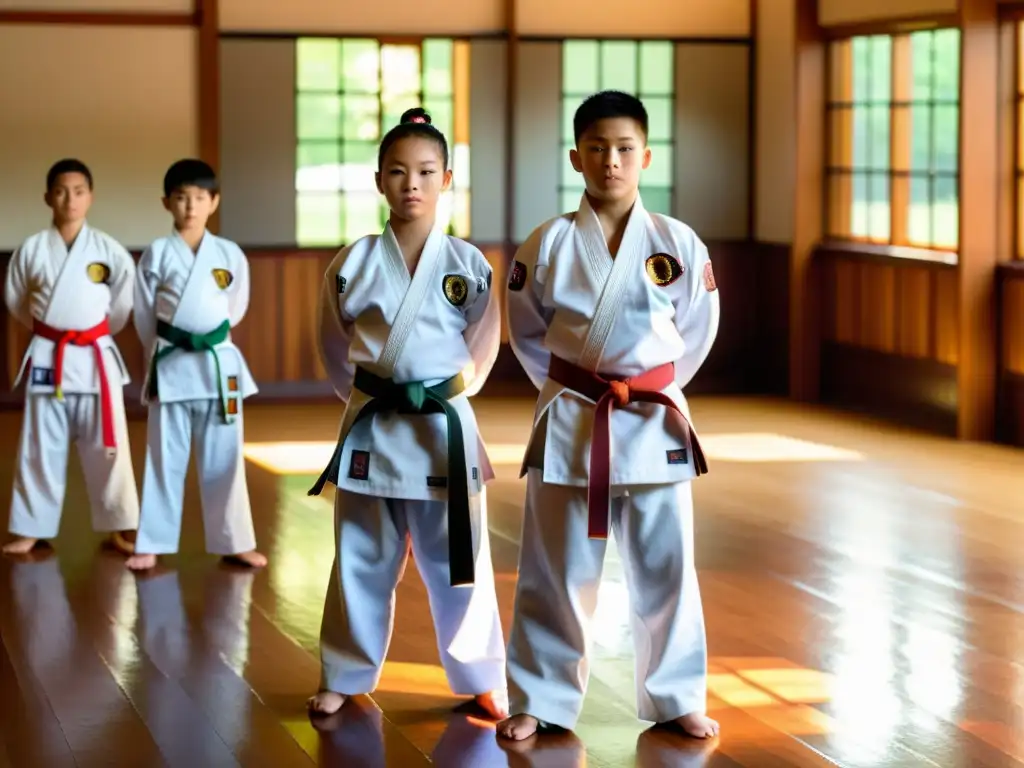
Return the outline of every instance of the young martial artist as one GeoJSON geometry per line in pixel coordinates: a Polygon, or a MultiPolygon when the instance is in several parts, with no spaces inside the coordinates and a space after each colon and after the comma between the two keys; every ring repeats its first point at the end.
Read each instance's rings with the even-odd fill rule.
{"type": "Polygon", "coordinates": [[[576,146],[570,153],[571,165],[584,176],[586,190],[577,211],[550,220],[534,231],[515,256],[506,290],[511,347],[540,393],[523,467],[527,492],[508,669],[511,718],[498,725],[501,736],[523,740],[545,725],[572,730],[578,720],[589,676],[590,627],[602,570],[610,518],[627,575],[635,650],[639,718],[674,725],[698,739],[717,735],[719,725],[705,715],[706,649],[703,616],[693,556],[691,480],[707,470],[682,391],[707,357],[718,330],[719,302],[707,249],[688,226],[667,216],[646,212],[638,191],[640,172],[652,163],[646,110],[637,98],[620,92],[601,92],[584,101],[573,117],[576,146]]]}
{"type": "Polygon", "coordinates": [[[149,365],[143,388],[143,403],[148,405],[147,448],[137,549],[126,565],[133,570],[146,570],[156,565],[157,555],[177,552],[179,544],[185,479],[194,438],[207,551],[255,568],[266,565],[266,557],[257,551],[243,456],[243,400],[258,391],[240,350],[231,342],[231,330],[245,317],[250,295],[249,269],[245,255],[235,243],[207,232],[207,222],[219,204],[219,185],[213,169],[201,160],[188,159],[175,162],[165,174],[163,206],[172,214],[175,231],[151,244],[140,260],[134,298],[134,322],[149,365]]]}
{"type": "Polygon", "coordinates": [[[408,540],[428,593],[441,661],[454,694],[470,696],[496,720],[507,715],[504,681],[505,655],[489,549],[484,483],[494,477],[468,397],[478,392],[496,359],[500,338],[500,314],[491,290],[491,269],[478,248],[444,233],[435,221],[440,194],[451,184],[447,141],[421,108],[407,111],[399,124],[386,134],[379,149],[377,185],[391,209],[383,234],[364,237],[341,250],[326,272],[321,298],[320,350],[329,378],[346,407],[335,455],[310,494],[317,495],[328,480],[336,486],[335,509],[336,555],[330,576],[321,631],[321,690],[308,703],[313,714],[332,714],[351,696],[374,691],[392,635],[396,586],[406,561],[408,540]]]}
{"type": "Polygon", "coordinates": [[[88,225],[86,220],[93,198],[93,177],[88,167],[77,159],[63,159],[52,166],[47,175],[45,201],[53,211],[52,227],[28,238],[12,255],[5,282],[5,302],[12,315],[33,332],[14,386],[27,375],[24,417],[17,458],[9,530],[17,538],[3,547],[4,553],[21,554],[31,551],[38,540],[53,538],[58,534],[66,487],[66,476],[70,443],[76,443],[88,493],[94,530],[111,533],[113,545],[126,554],[131,554],[140,512],[126,425],[122,387],[131,380],[113,337],[127,325],[136,265],[127,250],[110,236],[88,225]]]}

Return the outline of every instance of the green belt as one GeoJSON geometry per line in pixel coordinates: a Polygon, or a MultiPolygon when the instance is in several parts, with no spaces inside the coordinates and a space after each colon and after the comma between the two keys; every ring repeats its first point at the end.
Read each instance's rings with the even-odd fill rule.
{"type": "MultiPolygon", "coordinates": [[[[474,583],[474,560],[468,486],[468,476],[462,427],[459,415],[448,401],[465,391],[466,383],[460,373],[434,386],[426,387],[421,381],[399,384],[376,375],[362,368],[357,368],[353,386],[371,398],[361,409],[353,424],[378,413],[393,412],[422,415],[440,413],[446,417],[448,446],[448,527],[450,582],[452,586],[469,585],[474,583]]],[[[340,439],[328,465],[307,495],[319,495],[326,483],[330,482],[337,486],[344,443],[344,439],[340,439]]]]}
{"type": "Polygon", "coordinates": [[[171,344],[158,350],[152,357],[149,378],[148,394],[151,399],[158,397],[157,376],[157,363],[177,350],[192,352],[209,352],[214,359],[222,417],[225,423],[230,424],[234,419],[228,411],[221,371],[219,356],[215,347],[228,339],[231,327],[227,319],[218,327],[206,334],[195,334],[187,332],[164,321],[157,320],[157,336],[171,344]]]}

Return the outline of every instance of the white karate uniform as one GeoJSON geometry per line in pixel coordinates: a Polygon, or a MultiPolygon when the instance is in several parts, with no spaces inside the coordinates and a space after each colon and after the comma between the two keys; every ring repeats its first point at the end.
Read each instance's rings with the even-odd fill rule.
{"type": "Polygon", "coordinates": [[[490,557],[484,483],[494,477],[468,398],[479,391],[496,358],[500,339],[500,313],[491,295],[491,269],[478,248],[435,230],[428,239],[414,276],[410,275],[390,224],[381,236],[364,237],[341,251],[326,272],[321,299],[320,351],[337,396],[347,405],[339,437],[344,441],[335,502],[336,556],[327,593],[321,635],[322,689],[350,695],[370,692],[376,687],[391,637],[396,585],[405,563],[407,536],[429,595],[440,656],[454,694],[475,695],[504,687],[505,655],[490,557]],[[448,402],[460,416],[466,454],[475,573],[473,586],[452,587],[449,580],[447,485],[447,423],[443,414],[415,415],[381,412],[357,422],[355,417],[371,398],[353,387],[356,366],[397,382],[423,382],[430,387],[462,372],[469,388],[448,402]]]}
{"type": "Polygon", "coordinates": [[[146,461],[143,485],[141,516],[136,551],[141,554],[176,553],[179,545],[185,482],[193,438],[197,448],[197,460],[207,552],[227,556],[255,550],[256,544],[244,464],[242,401],[258,391],[240,350],[232,342],[229,334],[215,348],[219,363],[212,352],[175,350],[156,362],[157,400],[148,398],[152,356],[172,344],[158,335],[158,320],[192,334],[208,334],[226,321],[234,328],[245,317],[250,295],[249,267],[245,255],[235,243],[206,232],[196,254],[176,232],[151,244],[140,260],[134,300],[134,323],[146,354],[147,372],[141,400],[149,406],[146,461]]]}
{"type": "MultiPolygon", "coordinates": [[[[719,302],[707,249],[689,227],[666,216],[646,212],[638,195],[616,257],[610,255],[599,221],[584,194],[579,210],[544,223],[517,251],[506,291],[511,346],[540,393],[523,469],[527,476],[527,496],[508,668],[511,713],[527,713],[542,721],[571,730],[579,717],[589,677],[590,630],[607,541],[588,538],[588,482],[594,402],[547,378],[552,354],[592,372],[619,379],[636,376],[666,363],[675,363],[675,381],[662,391],[690,418],[682,390],[706,359],[718,330],[719,302]]],[[[691,480],[697,475],[689,430],[675,411],[656,403],[633,403],[611,411],[610,429],[612,450],[610,521],[622,555],[630,597],[636,664],[638,711],[641,720],[664,722],[705,708],[706,647],[703,617],[693,556],[691,480]]]]}
{"type": "Polygon", "coordinates": [[[76,442],[89,496],[94,530],[105,532],[136,529],[140,515],[124,409],[123,388],[131,379],[113,337],[126,326],[130,312],[135,265],[129,252],[110,236],[85,224],[69,250],[55,227],[29,237],[11,257],[5,283],[5,302],[13,317],[32,330],[36,321],[62,331],[88,331],[107,319],[110,333],[96,338],[100,361],[94,346],[65,346],[61,382],[56,382],[56,343],[40,335],[32,336],[13,387],[27,374],[25,412],[15,473],[9,530],[16,535],[41,539],[54,538],[58,533],[65,493],[69,443],[76,442]],[[115,448],[104,445],[101,365],[109,388],[109,415],[115,448]],[[60,383],[63,397],[58,399],[56,384],[60,383]]]}

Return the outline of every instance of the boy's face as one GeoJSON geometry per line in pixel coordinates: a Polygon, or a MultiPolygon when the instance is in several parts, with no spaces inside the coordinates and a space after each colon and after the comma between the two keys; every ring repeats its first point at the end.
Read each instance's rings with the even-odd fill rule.
{"type": "Polygon", "coordinates": [[[415,136],[398,140],[387,150],[382,169],[376,176],[378,190],[384,195],[393,214],[408,221],[416,220],[426,215],[435,216],[440,195],[451,185],[452,171],[444,169],[443,158],[437,142],[427,138],[415,136]]]}
{"type": "Polygon", "coordinates": [[[205,229],[209,219],[217,209],[219,202],[219,195],[197,186],[183,186],[173,191],[169,197],[163,198],[163,205],[172,215],[176,229],[180,231],[191,231],[205,229]]]}
{"type": "Polygon", "coordinates": [[[70,172],[59,175],[51,188],[44,197],[46,204],[53,210],[55,223],[62,225],[81,222],[85,219],[93,199],[92,189],[86,176],[77,172],[70,172]]]}
{"type": "Polygon", "coordinates": [[[619,117],[602,119],[593,124],[580,138],[575,149],[570,150],[570,159],[574,169],[583,175],[588,193],[593,197],[603,202],[615,202],[634,197],[639,185],[640,170],[648,168],[651,160],[651,151],[646,145],[646,138],[639,124],[631,118],[619,117]]]}

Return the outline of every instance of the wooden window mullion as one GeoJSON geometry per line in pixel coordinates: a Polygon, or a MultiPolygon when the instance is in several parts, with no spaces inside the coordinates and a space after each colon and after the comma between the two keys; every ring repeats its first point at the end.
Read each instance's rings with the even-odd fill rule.
{"type": "MultiPolygon", "coordinates": [[[[848,39],[833,42],[830,60],[830,101],[843,105],[830,109],[830,156],[829,165],[834,168],[851,168],[853,164],[853,108],[849,106],[853,99],[853,72],[852,41],[848,39]]],[[[828,230],[833,236],[850,237],[852,227],[853,187],[853,176],[849,171],[829,174],[827,195],[828,209],[828,230]]]]}
{"type": "Polygon", "coordinates": [[[910,177],[912,142],[912,111],[910,105],[913,84],[911,39],[909,35],[902,34],[893,36],[892,51],[892,98],[890,138],[890,148],[891,242],[896,245],[905,245],[909,243],[908,231],[909,223],[911,182],[910,177]]]}

